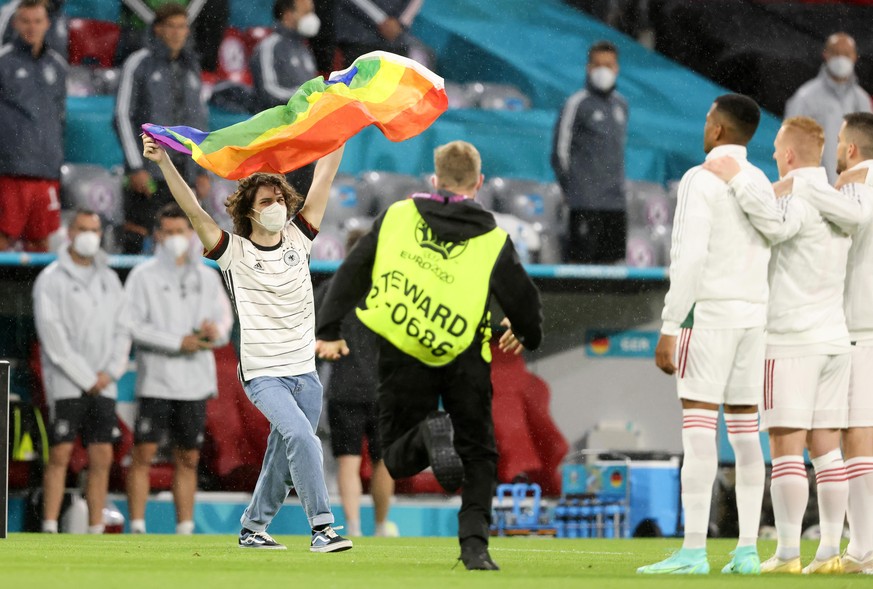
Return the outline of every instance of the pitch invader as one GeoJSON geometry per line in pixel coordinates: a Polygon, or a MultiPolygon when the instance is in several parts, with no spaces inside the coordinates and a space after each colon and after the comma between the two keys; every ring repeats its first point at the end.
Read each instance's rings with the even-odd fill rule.
{"type": "MultiPolygon", "coordinates": [[[[681,181],[672,239],[669,291],[666,295],[661,336],[656,349],[656,364],[666,373],[676,375],[678,393],[683,409],[683,432],[682,502],[685,514],[685,535],[682,548],[666,560],[637,569],[643,574],[706,574],[710,570],[706,549],[713,484],[717,468],[716,434],[719,405],[724,406],[728,437],[736,456],[736,491],[739,520],[739,540],[731,561],[722,569],[722,573],[757,574],[761,568],[756,546],[765,478],[765,471],[758,429],[758,404],[764,364],[766,311],[768,296],[767,270],[771,245],[755,227],[738,199],[734,198],[723,181],[706,169],[706,164],[689,169],[681,181]]],[[[756,131],[760,117],[758,105],[748,97],[734,94],[718,97],[708,113],[704,130],[704,149],[707,162],[725,155],[736,160],[750,181],[769,199],[757,207],[758,223],[768,223],[772,233],[793,234],[802,222],[792,207],[778,208],[770,183],[764,173],[746,160],[746,146],[756,131]]]]}

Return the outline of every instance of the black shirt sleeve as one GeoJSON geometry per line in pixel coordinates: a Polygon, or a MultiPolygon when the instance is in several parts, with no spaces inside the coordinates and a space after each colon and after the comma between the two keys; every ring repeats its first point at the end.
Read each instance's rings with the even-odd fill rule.
{"type": "Polygon", "coordinates": [[[367,293],[370,287],[372,270],[375,258],[379,233],[383,216],[374,222],[372,230],[361,238],[350,251],[332,279],[326,294],[321,302],[320,309],[316,315],[316,337],[321,340],[334,341],[341,339],[341,323],[346,314],[350,312],[367,293]]]}
{"type": "Polygon", "coordinates": [[[513,332],[526,349],[533,350],[539,347],[543,337],[542,322],[543,324],[542,305],[538,289],[524,269],[517,255],[511,240],[508,236],[494,267],[491,279],[491,289],[497,301],[511,323],[513,332]]]}

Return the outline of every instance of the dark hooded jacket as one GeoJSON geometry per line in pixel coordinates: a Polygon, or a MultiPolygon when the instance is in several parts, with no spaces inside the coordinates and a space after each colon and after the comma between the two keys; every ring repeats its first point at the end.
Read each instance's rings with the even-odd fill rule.
{"type": "MultiPolygon", "coordinates": [[[[493,268],[482,268],[483,272],[490,272],[489,297],[493,296],[511,323],[513,332],[527,349],[537,349],[542,339],[542,308],[538,290],[524,269],[516,253],[511,240],[508,235],[493,268]]],[[[336,273],[317,317],[317,339],[335,341],[342,337],[340,325],[344,316],[360,302],[369,290],[379,236],[385,214],[383,213],[374,223],[372,230],[357,242],[336,273]]],[[[418,212],[440,240],[455,242],[466,240],[486,233],[497,227],[493,215],[472,199],[457,200],[449,198],[452,194],[443,192],[435,195],[416,195],[415,202],[418,212]]]]}

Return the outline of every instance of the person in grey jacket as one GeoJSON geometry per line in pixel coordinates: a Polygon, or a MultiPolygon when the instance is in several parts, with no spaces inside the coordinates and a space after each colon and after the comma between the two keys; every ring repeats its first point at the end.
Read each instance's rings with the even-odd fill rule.
{"type": "Polygon", "coordinates": [[[64,59],[44,42],[50,24],[45,0],[21,0],[12,19],[18,38],[0,49],[0,128],[5,129],[6,137],[0,144],[0,251],[10,249],[18,239],[23,240],[26,249],[33,251],[48,251],[48,236],[60,227],[59,177],[64,156],[63,149],[67,65],[64,59]]]}
{"type": "Polygon", "coordinates": [[[337,0],[336,10],[335,33],[337,44],[343,53],[344,67],[348,67],[357,57],[375,50],[384,50],[399,54],[406,55],[409,49],[409,40],[406,34],[422,6],[425,0],[337,0]]]}
{"type": "Polygon", "coordinates": [[[823,63],[817,76],[802,85],[787,102],[784,115],[786,119],[798,116],[807,116],[814,119],[825,129],[825,144],[822,164],[826,169],[830,183],[834,183],[837,177],[836,166],[837,142],[844,115],[855,112],[872,112],[871,96],[859,84],[854,72],[854,68],[858,58],[856,44],[853,38],[845,33],[835,33],[827,39],[822,55],[823,63]]]}
{"type": "MultiPolygon", "coordinates": [[[[287,103],[300,86],[317,75],[314,55],[305,40],[316,35],[320,28],[320,21],[314,10],[313,0],[275,0],[273,14],[277,24],[273,33],[257,45],[250,60],[250,66],[259,109],[266,109],[287,103]]],[[[315,164],[311,163],[286,175],[286,179],[300,194],[306,194],[311,186],[315,164]]]]}
{"type": "Polygon", "coordinates": [[[50,415],[50,453],[44,476],[43,531],[56,533],[68,466],[74,441],[79,434],[88,451],[89,463],[86,496],[89,512],[89,533],[103,533],[103,509],[105,505],[112,457],[112,442],[117,423],[115,404],[117,396],[116,381],[126,372],[130,348],[124,291],[116,273],[108,267],[106,254],[100,250],[101,224],[99,216],[91,211],[79,210],[68,225],[69,247],[59,250],[58,259],[39,273],[33,289],[34,315],[41,351],[42,378],[50,415]]]}
{"type": "Polygon", "coordinates": [[[156,234],[157,248],[155,257],[135,267],[127,279],[125,289],[129,300],[133,342],[136,346],[138,413],[135,426],[135,444],[127,480],[131,532],[145,533],[145,509],[149,488],[149,471],[163,434],[169,434],[173,443],[175,468],[173,488],[178,534],[191,534],[194,528],[193,511],[200,451],[204,435],[206,416],[206,401],[217,394],[217,376],[213,348],[228,343],[233,322],[230,304],[218,273],[202,264],[199,253],[201,246],[186,215],[174,202],[160,210],[156,234]]]}
{"type": "MultiPolygon", "coordinates": [[[[122,234],[122,248],[125,253],[141,253],[154,225],[157,211],[173,199],[158,167],[142,158],[138,142],[142,124],[148,122],[169,126],[184,125],[206,130],[208,123],[208,112],[201,95],[201,71],[196,56],[187,44],[189,29],[185,8],[179,4],[169,3],[157,8],[153,25],[153,37],[148,46],[130,55],[123,65],[116,105],[115,124],[123,150],[128,180],[124,193],[125,222],[122,234]]],[[[209,180],[204,171],[187,155],[176,152],[171,156],[188,184],[195,188],[201,199],[209,192],[209,180]]]]}
{"type": "Polygon", "coordinates": [[[569,231],[565,252],[565,261],[575,263],[612,263],[625,258],[626,230],[625,173],[624,164],[628,111],[627,100],[614,89],[619,69],[617,48],[609,42],[601,41],[589,47],[587,68],[586,87],[567,98],[556,124],[551,159],[552,167],[570,208],[569,231]]]}
{"type": "Polygon", "coordinates": [[[313,0],[275,0],[273,14],[276,21],[274,32],[259,43],[255,49],[250,60],[250,69],[261,110],[285,104],[303,83],[317,76],[314,56],[304,40],[317,34],[320,27],[320,22],[314,11],[313,0]]]}

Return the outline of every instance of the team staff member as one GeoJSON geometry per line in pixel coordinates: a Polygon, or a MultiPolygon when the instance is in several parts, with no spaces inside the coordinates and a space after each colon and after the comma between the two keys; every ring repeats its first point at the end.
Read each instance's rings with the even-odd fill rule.
{"type": "MultiPolygon", "coordinates": [[[[143,251],[146,240],[151,234],[159,209],[173,200],[166,180],[158,167],[143,158],[137,140],[142,124],[152,122],[167,126],[184,125],[200,129],[208,129],[208,112],[201,94],[201,73],[196,54],[188,44],[189,26],[185,6],[171,2],[162,5],[156,10],[152,26],[153,36],[146,47],[131,54],[123,64],[115,111],[115,124],[125,159],[125,168],[128,175],[124,196],[125,223],[122,234],[123,253],[137,254],[143,251]]],[[[195,188],[199,197],[203,198],[209,191],[208,175],[186,154],[174,152],[172,156],[186,183],[195,188]]]]}
{"type": "Polygon", "coordinates": [[[174,198],[187,215],[211,258],[219,264],[240,322],[240,361],[238,372],[247,396],[272,424],[263,464],[251,501],[241,519],[242,528],[237,542],[241,548],[286,549],[265,531],[294,487],[300,499],[312,530],[310,550],[314,552],[334,552],[352,549],[352,542],[336,533],[331,525],[334,521],[324,477],[322,444],[315,434],[322,406],[322,387],[315,369],[314,306],[308,260],[343,153],[343,147],[317,161],[314,180],[305,200],[279,175],[256,173],[240,181],[237,191],[229,197],[225,205],[234,222],[234,233],[224,232],[203,209],[166,154],[153,139],[144,136],[144,157],[158,164],[169,183],[174,198]]]}
{"type": "MultiPolygon", "coordinates": [[[[795,117],[785,120],[774,141],[774,156],[784,187],[778,192],[800,197],[791,204],[803,214],[803,224],[795,236],[773,247],[770,278],[762,423],[769,430],[773,461],[771,490],[778,538],[776,555],[762,564],[762,573],[801,573],[800,532],[808,497],[808,483],[803,453],[807,446],[816,474],[821,540],[814,560],[801,572],[818,574],[842,572],[839,551],[848,494],[846,471],[840,449],[840,430],[846,426],[851,350],[843,305],[847,260],[853,232],[873,214],[873,201],[869,192],[859,199],[858,191],[868,191],[863,185],[848,185],[842,195],[829,186],[825,168],[820,166],[825,139],[823,127],[809,117],[795,117]],[[816,274],[815,280],[808,279],[811,268],[816,274]]],[[[710,162],[711,170],[728,183],[737,199],[759,202],[747,187],[753,186],[734,160],[726,158],[710,162]]]]}
{"type": "Polygon", "coordinates": [[[23,242],[28,251],[48,251],[48,236],[60,227],[59,177],[64,157],[63,148],[64,125],[66,110],[66,82],[67,65],[64,59],[44,42],[50,25],[46,0],[22,0],[15,10],[12,23],[18,37],[0,49],[0,128],[9,130],[9,136],[0,143],[0,251],[11,249],[20,238],[23,242]]]}
{"type": "Polygon", "coordinates": [[[145,509],[149,488],[149,471],[163,433],[168,433],[174,444],[174,473],[173,490],[178,534],[192,534],[194,529],[193,514],[199,458],[205,428],[207,399],[217,394],[217,377],[213,348],[227,344],[233,321],[231,309],[219,275],[202,263],[198,251],[192,249],[193,230],[186,215],[174,202],[160,210],[156,238],[158,245],[155,257],[139,265],[131,271],[125,286],[129,298],[133,340],[136,345],[138,414],[135,426],[135,444],[127,480],[131,532],[145,533],[145,509]]]}
{"type": "Polygon", "coordinates": [[[116,382],[126,371],[130,348],[124,292],[116,273],[107,266],[105,253],[100,250],[101,224],[99,216],[91,211],[79,210],[68,225],[69,247],[60,249],[57,259],[39,274],[33,289],[34,315],[41,351],[42,378],[50,413],[50,454],[44,477],[43,532],[56,533],[68,466],[74,441],[80,433],[88,452],[89,462],[86,495],[89,513],[89,533],[103,533],[103,511],[106,501],[112,453],[113,430],[116,426],[115,401],[117,397],[116,382]]]}
{"type": "Polygon", "coordinates": [[[452,493],[463,483],[459,525],[461,557],[467,569],[498,570],[487,550],[497,458],[491,409],[489,300],[493,294],[507,316],[503,324],[512,326],[501,339],[501,348],[517,352],[538,347],[542,338],[540,293],[525,272],[506,233],[496,227],[493,216],[473,200],[483,182],[480,155],[473,145],[457,140],[435,150],[434,194],[419,194],[391,206],[348,255],[333,280],[318,318],[317,349],[321,358],[332,360],[350,352],[340,333],[340,322],[370,290],[357,314],[363,323],[380,336],[378,401],[380,418],[379,429],[385,464],[393,478],[410,477],[430,465],[443,488],[452,493]],[[447,413],[437,411],[441,399],[447,413]]]}

